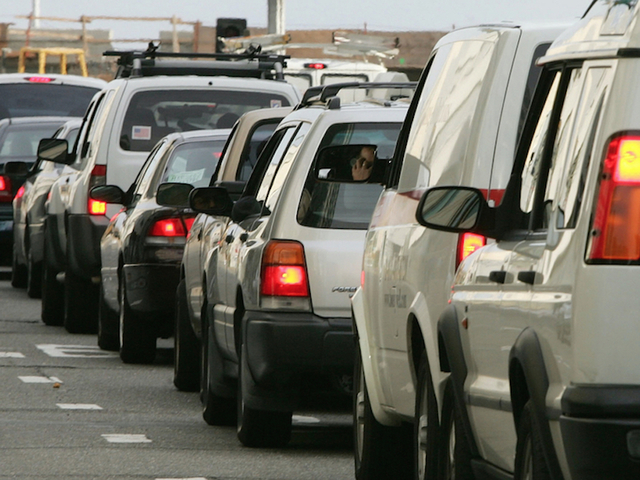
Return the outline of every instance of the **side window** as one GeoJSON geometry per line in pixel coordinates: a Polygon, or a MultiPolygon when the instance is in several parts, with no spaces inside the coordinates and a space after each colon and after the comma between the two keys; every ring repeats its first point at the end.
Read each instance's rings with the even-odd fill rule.
{"type": "Polygon", "coordinates": [[[259,155],[280,122],[280,119],[274,119],[255,126],[242,152],[236,175],[236,180],[246,182],[249,178],[256,164],[259,155]]]}
{"type": "Polygon", "coordinates": [[[295,127],[288,127],[282,134],[278,136],[278,142],[269,158],[268,164],[257,189],[256,199],[259,201],[265,201],[270,187],[281,161],[292,139],[296,129],[295,127]]]}
{"type": "Polygon", "coordinates": [[[92,147],[96,139],[96,135],[103,127],[106,121],[106,114],[108,111],[108,107],[113,100],[115,92],[113,90],[108,92],[102,97],[102,101],[96,106],[95,113],[88,123],[87,130],[84,139],[83,138],[79,157],[82,167],[85,165],[86,161],[90,156],[92,147]]]}
{"type": "Polygon", "coordinates": [[[82,146],[85,145],[88,132],[92,125],[98,107],[104,99],[105,94],[103,93],[89,105],[80,128],[80,132],[74,145],[72,150],[76,156],[76,162],[78,162],[82,156],[82,146]]]}
{"type": "Polygon", "coordinates": [[[272,212],[279,198],[284,184],[298,152],[310,127],[309,123],[303,123],[297,131],[286,152],[275,175],[266,200],[265,205],[272,212]]]}
{"type": "Polygon", "coordinates": [[[131,204],[135,204],[143,195],[155,172],[157,165],[165,155],[168,147],[168,142],[165,140],[158,143],[148,156],[134,183],[135,187],[131,204]]]}

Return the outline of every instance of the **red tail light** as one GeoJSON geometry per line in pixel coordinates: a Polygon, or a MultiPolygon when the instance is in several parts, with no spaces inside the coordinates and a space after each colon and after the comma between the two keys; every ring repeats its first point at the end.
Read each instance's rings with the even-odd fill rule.
{"type": "Polygon", "coordinates": [[[457,252],[456,265],[456,269],[463,260],[480,248],[486,245],[486,239],[484,236],[467,232],[459,236],[457,252]]]}
{"type": "Polygon", "coordinates": [[[11,187],[11,182],[10,178],[2,175],[0,175],[0,202],[12,202],[11,187]]]}
{"type": "Polygon", "coordinates": [[[157,237],[185,237],[187,233],[185,226],[180,218],[170,218],[166,219],[162,219],[155,222],[149,230],[148,236],[157,237]]]}
{"type": "Polygon", "coordinates": [[[49,77],[44,77],[35,76],[31,77],[27,77],[26,80],[33,83],[50,83],[53,79],[49,77]]]}
{"type": "Polygon", "coordinates": [[[18,190],[15,196],[15,199],[20,199],[24,194],[25,190],[24,186],[21,186],[18,190]]]}
{"type": "Polygon", "coordinates": [[[195,217],[189,217],[187,218],[183,218],[184,223],[188,234],[193,224],[195,220],[195,217]]]}
{"type": "Polygon", "coordinates": [[[587,260],[611,262],[610,263],[635,261],[640,260],[640,136],[623,134],[611,140],[604,159],[595,209],[590,232],[587,260]]]}
{"type": "MultiPolygon", "coordinates": [[[[91,173],[89,184],[89,190],[95,186],[100,185],[106,184],[106,165],[95,165],[91,173]]],[[[91,215],[105,215],[107,210],[107,203],[95,200],[90,198],[88,201],[88,210],[91,215]]]]}
{"type": "Polygon", "coordinates": [[[305,63],[304,66],[305,68],[318,69],[324,69],[326,68],[326,64],[322,63],[305,63]]]}
{"type": "Polygon", "coordinates": [[[261,284],[261,294],[265,296],[298,297],[309,297],[309,291],[305,257],[302,244],[292,241],[271,241],[264,250],[261,284]]]}

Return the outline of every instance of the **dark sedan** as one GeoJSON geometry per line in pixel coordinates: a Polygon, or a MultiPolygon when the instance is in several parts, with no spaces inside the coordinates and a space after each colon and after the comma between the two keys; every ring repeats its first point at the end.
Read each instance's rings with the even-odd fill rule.
{"type": "Polygon", "coordinates": [[[124,205],[122,210],[112,218],[101,240],[101,282],[98,343],[101,348],[109,350],[120,350],[121,359],[127,363],[151,363],[155,356],[156,337],[166,338],[173,334],[173,319],[176,288],[179,280],[179,268],[187,235],[196,214],[186,207],[188,194],[193,187],[207,186],[218,162],[230,130],[207,130],[171,134],[161,140],[151,152],[133,184],[125,194],[118,186],[107,185],[94,188],[91,192],[93,200],[124,205]]]}

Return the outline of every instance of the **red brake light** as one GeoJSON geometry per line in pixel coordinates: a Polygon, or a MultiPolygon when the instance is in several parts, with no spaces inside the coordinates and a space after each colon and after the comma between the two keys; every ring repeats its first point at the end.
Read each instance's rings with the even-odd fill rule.
{"type": "Polygon", "coordinates": [[[163,237],[185,237],[187,232],[181,218],[169,218],[167,219],[162,219],[155,222],[149,231],[148,236],[163,237]]]}
{"type": "Polygon", "coordinates": [[[106,202],[104,202],[92,199],[89,199],[88,208],[89,213],[92,215],[105,215],[106,213],[107,206],[106,202]]]}
{"type": "Polygon", "coordinates": [[[289,241],[272,241],[266,246],[263,256],[261,295],[268,296],[309,297],[309,292],[306,265],[303,245],[297,242],[289,241]]]}
{"type": "Polygon", "coordinates": [[[611,139],[603,164],[596,204],[590,232],[587,260],[602,260],[611,262],[620,261],[624,262],[640,260],[640,135],[622,135],[611,139]]]}
{"type": "MultiPolygon", "coordinates": [[[[95,186],[100,185],[104,185],[106,182],[106,165],[95,165],[92,170],[89,182],[89,190],[95,186]]],[[[94,215],[105,215],[107,208],[107,203],[95,200],[90,198],[88,202],[88,208],[89,214],[94,215]]]]}
{"type": "Polygon", "coordinates": [[[463,260],[480,248],[486,245],[486,239],[484,236],[467,232],[459,236],[457,254],[456,265],[456,269],[463,260]]]}
{"type": "Polygon", "coordinates": [[[304,66],[305,68],[318,69],[324,69],[326,68],[326,64],[322,63],[305,63],[304,66]]]}
{"type": "Polygon", "coordinates": [[[186,229],[187,233],[190,231],[193,224],[195,220],[195,217],[191,217],[189,218],[185,218],[183,219],[186,229]]]}
{"type": "Polygon", "coordinates": [[[21,186],[18,190],[15,196],[16,199],[20,199],[24,194],[25,190],[24,186],[21,186]]]}
{"type": "Polygon", "coordinates": [[[9,202],[12,200],[11,189],[11,182],[10,178],[2,175],[0,175],[0,202],[9,202]]]}
{"type": "Polygon", "coordinates": [[[53,79],[49,77],[44,77],[35,76],[31,77],[27,77],[26,80],[33,83],[50,83],[53,79]]]}

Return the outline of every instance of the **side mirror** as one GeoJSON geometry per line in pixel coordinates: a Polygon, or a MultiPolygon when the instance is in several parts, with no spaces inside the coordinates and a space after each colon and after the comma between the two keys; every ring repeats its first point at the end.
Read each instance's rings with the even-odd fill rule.
{"type": "Polygon", "coordinates": [[[325,147],[320,150],[315,160],[315,178],[320,181],[340,183],[379,183],[389,161],[376,158],[377,145],[367,144],[354,144],[352,145],[341,145],[325,147]]]}
{"type": "Polygon", "coordinates": [[[193,189],[189,197],[189,206],[196,212],[210,215],[230,217],[233,203],[226,189],[219,187],[205,187],[193,189]]]}
{"type": "Polygon", "coordinates": [[[189,207],[189,195],[193,189],[192,185],[184,183],[163,183],[158,186],[156,194],[156,201],[160,206],[179,207],[185,208],[189,207]]]}
{"type": "Polygon", "coordinates": [[[39,160],[45,160],[68,165],[74,163],[75,159],[73,156],[68,153],[68,143],[66,139],[43,139],[39,142],[37,155],[39,160]]]}
{"type": "Polygon", "coordinates": [[[235,201],[240,198],[244,190],[246,183],[245,181],[219,181],[221,182],[216,182],[214,186],[221,187],[227,190],[231,199],[235,201]]]}
{"type": "Polygon", "coordinates": [[[477,189],[466,187],[434,187],[424,193],[417,207],[416,216],[417,221],[422,225],[433,229],[458,233],[474,230],[479,225],[482,212],[489,207],[481,192],[477,189]]]}
{"type": "Polygon", "coordinates": [[[16,161],[9,161],[4,166],[4,174],[8,175],[17,176],[26,176],[30,170],[30,166],[26,162],[16,161]]]}
{"type": "Polygon", "coordinates": [[[92,188],[89,193],[90,197],[95,200],[111,204],[124,204],[124,200],[125,194],[121,188],[117,186],[113,185],[100,185],[92,188]]]}

